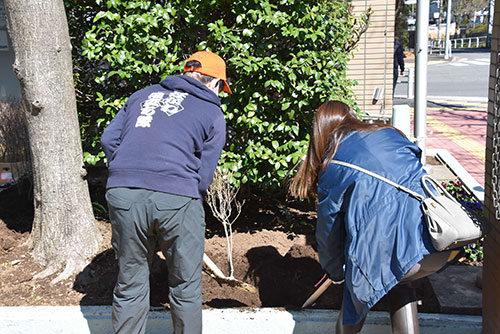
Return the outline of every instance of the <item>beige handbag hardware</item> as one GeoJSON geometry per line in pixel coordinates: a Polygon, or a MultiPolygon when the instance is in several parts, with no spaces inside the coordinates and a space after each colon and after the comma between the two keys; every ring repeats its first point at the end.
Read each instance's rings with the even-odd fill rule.
{"type": "Polygon", "coordinates": [[[428,197],[426,198],[419,194],[386,178],[356,165],[336,160],[332,160],[333,163],[354,169],[379,179],[407,193],[421,202],[421,206],[425,216],[430,237],[433,245],[436,250],[441,251],[453,248],[464,246],[482,237],[485,232],[487,224],[474,214],[470,212],[451,196],[438,181],[428,175],[424,175],[421,180],[424,189],[428,197]]]}

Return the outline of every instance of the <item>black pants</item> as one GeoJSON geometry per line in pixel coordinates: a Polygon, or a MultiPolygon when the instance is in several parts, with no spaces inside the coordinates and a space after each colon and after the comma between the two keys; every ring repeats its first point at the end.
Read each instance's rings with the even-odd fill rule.
{"type": "Polygon", "coordinates": [[[395,87],[397,83],[397,78],[398,80],[399,73],[398,69],[394,69],[396,70],[393,70],[393,92],[394,94],[395,87]]]}

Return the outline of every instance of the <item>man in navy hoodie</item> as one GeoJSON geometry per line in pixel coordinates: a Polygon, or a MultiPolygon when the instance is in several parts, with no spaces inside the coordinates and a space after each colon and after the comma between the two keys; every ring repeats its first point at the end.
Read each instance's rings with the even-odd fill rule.
{"type": "Polygon", "coordinates": [[[104,131],[101,142],[108,161],[109,171],[106,194],[112,226],[112,244],[118,258],[119,272],[114,292],[112,318],[115,333],[144,333],[149,307],[149,276],[152,257],[158,244],[166,259],[168,268],[169,299],[175,333],[197,334],[202,332],[202,316],[201,279],[205,229],[203,197],[212,180],[225,140],[225,121],[221,110],[218,95],[221,90],[231,93],[226,80],[226,66],[223,59],[211,52],[202,51],[194,53],[185,63],[183,75],[169,76],[158,84],[147,87],[134,93],[104,131]]]}

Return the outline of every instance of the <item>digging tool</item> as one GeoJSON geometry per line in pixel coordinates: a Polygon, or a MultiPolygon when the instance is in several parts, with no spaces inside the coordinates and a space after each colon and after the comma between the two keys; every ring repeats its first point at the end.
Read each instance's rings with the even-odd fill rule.
{"type": "Polygon", "coordinates": [[[302,306],[301,308],[305,308],[313,304],[326,290],[333,282],[328,278],[320,285],[320,286],[305,302],[302,306]]]}
{"type": "Polygon", "coordinates": [[[302,306],[301,308],[305,308],[313,304],[326,290],[330,285],[335,284],[341,284],[344,282],[343,280],[339,282],[333,282],[331,279],[327,278],[317,289],[305,302],[302,306]]]}
{"type": "Polygon", "coordinates": [[[203,257],[203,261],[206,266],[210,272],[212,278],[213,278],[218,282],[222,284],[226,284],[251,293],[256,293],[257,291],[255,287],[251,285],[241,281],[233,277],[226,277],[223,273],[208,256],[204,253],[203,257]]]}
{"type": "MultiPolygon", "coordinates": [[[[252,293],[256,293],[257,289],[253,286],[237,279],[233,277],[226,277],[223,273],[211,259],[204,253],[203,258],[203,262],[207,267],[211,277],[221,284],[226,284],[239,289],[252,293]]],[[[162,252],[158,250],[157,254],[161,259],[166,260],[162,252]]]]}

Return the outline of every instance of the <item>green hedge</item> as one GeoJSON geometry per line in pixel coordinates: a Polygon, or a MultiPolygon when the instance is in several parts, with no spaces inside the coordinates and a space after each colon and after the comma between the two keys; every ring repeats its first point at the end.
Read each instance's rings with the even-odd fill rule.
{"type": "Polygon", "coordinates": [[[79,93],[79,110],[87,163],[95,163],[104,157],[99,146],[99,137],[103,129],[133,91],[159,81],[167,75],[179,73],[186,58],[194,51],[208,49],[218,54],[226,60],[232,95],[222,95],[222,108],[228,124],[235,132],[234,138],[223,154],[225,167],[234,170],[237,181],[254,183],[265,188],[278,186],[305,152],[311,120],[314,110],[326,99],[339,99],[355,107],[351,86],[355,83],[346,76],[347,63],[358,40],[361,28],[369,20],[366,14],[357,19],[351,14],[349,2],[314,0],[254,0],[212,1],[203,0],[143,1],[100,0],[88,1],[66,0],[71,33],[75,38],[75,76],[79,93]]]}

